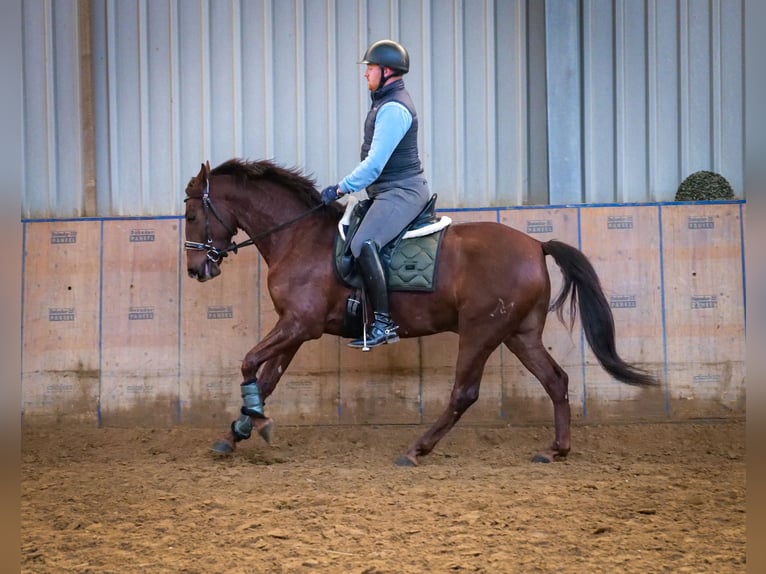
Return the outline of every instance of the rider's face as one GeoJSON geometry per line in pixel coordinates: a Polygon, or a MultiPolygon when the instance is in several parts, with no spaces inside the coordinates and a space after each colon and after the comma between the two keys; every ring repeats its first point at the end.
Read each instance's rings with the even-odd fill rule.
{"type": "Polygon", "coordinates": [[[381,75],[381,67],[376,64],[366,64],[366,70],[364,76],[367,80],[368,84],[368,88],[370,91],[374,91],[378,89],[380,83],[381,75]]]}

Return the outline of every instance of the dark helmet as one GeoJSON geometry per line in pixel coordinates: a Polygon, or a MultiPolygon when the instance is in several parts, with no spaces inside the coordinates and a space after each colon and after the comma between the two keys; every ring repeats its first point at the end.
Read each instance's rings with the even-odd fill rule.
{"type": "Polygon", "coordinates": [[[376,64],[381,66],[388,67],[402,74],[406,74],[409,70],[409,56],[407,51],[403,46],[396,42],[391,40],[381,40],[371,44],[365,53],[361,62],[363,64],[376,64]]]}

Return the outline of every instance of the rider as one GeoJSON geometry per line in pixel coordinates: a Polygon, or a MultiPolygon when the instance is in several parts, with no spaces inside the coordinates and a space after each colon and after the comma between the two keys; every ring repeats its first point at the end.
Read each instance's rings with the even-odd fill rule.
{"type": "MultiPolygon", "coordinates": [[[[409,71],[409,55],[403,46],[393,40],[380,40],[370,45],[360,63],[366,64],[365,76],[371,95],[371,106],[364,124],[364,139],[361,149],[361,162],[337,184],[329,186],[322,191],[322,199],[325,204],[330,204],[343,195],[365,189],[372,202],[351,243],[351,252],[359,263],[366,290],[369,294],[374,312],[374,322],[366,342],[369,348],[398,341],[397,327],[390,315],[386,278],[380,261],[379,250],[398,235],[424,208],[431,196],[418,153],[418,117],[411,98],[404,85],[402,76],[409,71]]],[[[350,347],[363,348],[365,340],[357,339],[349,343],[350,347]]]]}

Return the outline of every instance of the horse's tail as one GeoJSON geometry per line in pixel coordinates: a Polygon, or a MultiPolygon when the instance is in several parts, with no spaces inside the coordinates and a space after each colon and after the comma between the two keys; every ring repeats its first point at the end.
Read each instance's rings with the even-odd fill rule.
{"type": "Polygon", "coordinates": [[[572,329],[578,305],[585,335],[589,345],[602,367],[616,379],[631,385],[657,385],[656,378],[644,371],[625,362],[618,354],[616,349],[614,319],[608,302],[603,292],[599,279],[593,266],[584,254],[577,249],[563,242],[552,240],[542,243],[543,254],[551,255],[561,269],[564,281],[561,291],[552,304],[551,311],[555,310],[560,320],[564,323],[563,304],[571,292],[569,328],[572,329]]]}

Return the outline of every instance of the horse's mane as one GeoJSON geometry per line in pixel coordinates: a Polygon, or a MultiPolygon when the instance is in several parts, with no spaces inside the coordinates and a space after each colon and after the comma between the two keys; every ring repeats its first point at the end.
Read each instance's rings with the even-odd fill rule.
{"type": "Polygon", "coordinates": [[[230,175],[238,185],[243,187],[264,179],[280,184],[292,190],[299,199],[308,207],[313,207],[322,201],[317,191],[315,180],[305,175],[299,169],[282,167],[270,160],[247,161],[239,158],[233,158],[219,165],[211,170],[211,175],[230,175]]]}

